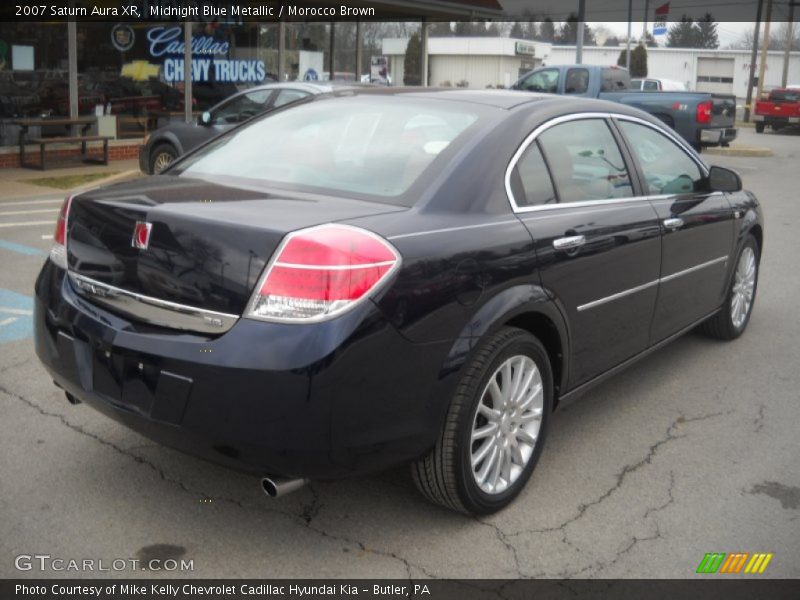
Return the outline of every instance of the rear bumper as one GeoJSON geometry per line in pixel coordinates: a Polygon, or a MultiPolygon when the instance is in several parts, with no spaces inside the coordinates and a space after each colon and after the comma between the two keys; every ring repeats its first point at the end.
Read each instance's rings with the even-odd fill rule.
{"type": "Polygon", "coordinates": [[[781,125],[793,125],[800,124],[800,117],[783,117],[764,115],[753,115],[753,121],[758,122],[762,122],[768,125],[772,125],[776,124],[781,125]]]}
{"type": "Polygon", "coordinates": [[[727,145],[736,139],[738,132],[737,128],[710,128],[700,130],[698,134],[700,144],[704,146],[712,146],[727,145]]]}
{"type": "Polygon", "coordinates": [[[238,469],[263,474],[328,479],[375,471],[411,460],[429,450],[436,438],[454,375],[441,376],[440,369],[448,344],[412,344],[385,322],[372,303],[330,322],[309,327],[241,320],[227,333],[216,338],[140,326],[77,297],[63,271],[47,261],[37,281],[34,319],[36,353],[58,386],[88,405],[159,443],[238,469]]]}

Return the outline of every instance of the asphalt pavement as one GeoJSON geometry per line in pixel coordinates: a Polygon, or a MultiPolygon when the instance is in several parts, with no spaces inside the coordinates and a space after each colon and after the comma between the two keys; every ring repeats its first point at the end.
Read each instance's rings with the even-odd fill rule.
{"type": "Polygon", "coordinates": [[[722,343],[691,333],[605,383],[556,413],[542,458],[523,495],[508,509],[489,518],[471,519],[430,505],[417,493],[405,468],[366,478],[312,485],[275,501],[266,497],[255,478],[220,468],[154,444],[82,405],[70,406],[39,365],[32,348],[30,314],[34,280],[50,245],[61,192],[5,197],[0,203],[0,576],[5,577],[438,577],[693,577],[706,552],[766,552],[774,555],[762,577],[800,577],[800,319],[796,300],[800,295],[800,134],[763,134],[744,128],[741,142],[771,148],[771,159],[705,155],[708,162],[738,168],[746,184],[761,200],[766,218],[765,245],[758,295],[748,332],[736,342],[722,343]],[[192,571],[95,571],[17,570],[16,557],[37,554],[109,565],[115,560],[158,558],[191,561],[192,571]]]}

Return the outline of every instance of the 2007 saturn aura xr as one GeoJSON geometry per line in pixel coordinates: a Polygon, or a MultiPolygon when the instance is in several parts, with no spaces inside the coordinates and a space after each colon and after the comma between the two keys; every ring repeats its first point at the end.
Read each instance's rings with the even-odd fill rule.
{"type": "Polygon", "coordinates": [[[618,104],[508,91],[383,89],[345,92],[253,119],[185,156],[160,175],[69,196],[62,206],[51,254],[36,283],[35,334],[37,355],[71,402],[81,401],[160,443],[263,476],[264,490],[275,496],[310,479],[333,479],[409,463],[418,488],[432,501],[462,512],[486,514],[506,506],[524,487],[542,450],[553,407],[696,326],[719,339],[738,338],[748,324],[755,297],[763,235],[761,208],[733,171],[705,165],[690,147],[653,117],[618,104]]]}

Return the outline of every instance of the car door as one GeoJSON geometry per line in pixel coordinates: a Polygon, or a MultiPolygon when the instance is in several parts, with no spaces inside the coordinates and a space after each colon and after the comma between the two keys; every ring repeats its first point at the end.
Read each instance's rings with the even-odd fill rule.
{"type": "Polygon", "coordinates": [[[558,68],[546,68],[533,71],[514,85],[514,89],[526,91],[550,93],[558,93],[560,72],[558,68]]]}
{"type": "Polygon", "coordinates": [[[515,210],[534,238],[542,285],[551,293],[568,322],[571,348],[569,386],[574,387],[619,364],[647,347],[649,328],[655,304],[661,252],[657,214],[647,199],[638,196],[638,182],[632,179],[629,160],[619,146],[617,136],[605,117],[558,118],[534,131],[512,160],[507,179],[515,210]]]}
{"type": "Polygon", "coordinates": [[[651,342],[655,343],[703,318],[720,306],[724,299],[726,279],[734,240],[733,212],[725,193],[709,191],[705,166],[677,139],[646,122],[620,118],[617,123],[640,170],[643,184],[659,219],[662,232],[662,264],[657,302],[651,332],[651,342]]]}

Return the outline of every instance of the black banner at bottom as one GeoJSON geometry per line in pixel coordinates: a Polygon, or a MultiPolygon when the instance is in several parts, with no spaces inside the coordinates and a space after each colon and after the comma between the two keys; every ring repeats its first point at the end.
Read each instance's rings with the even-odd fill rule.
{"type": "Polygon", "coordinates": [[[17,599],[56,600],[79,599],[122,600],[176,599],[183,600],[206,598],[217,600],[323,600],[332,599],[389,600],[412,598],[419,600],[470,600],[474,599],[529,600],[553,600],[583,598],[624,599],[628,600],[669,599],[753,600],[757,599],[794,600],[800,598],[800,580],[711,578],[707,579],[685,580],[461,580],[288,580],[284,579],[242,580],[223,579],[187,580],[118,580],[100,579],[48,580],[0,580],[0,596],[1,600],[17,599]]]}

